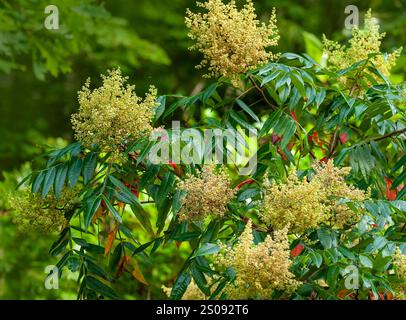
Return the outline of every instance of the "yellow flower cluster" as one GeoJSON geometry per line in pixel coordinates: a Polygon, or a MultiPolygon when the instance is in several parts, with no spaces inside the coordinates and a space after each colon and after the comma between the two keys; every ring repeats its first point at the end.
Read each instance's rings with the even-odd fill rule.
{"type": "MultiPolygon", "coordinates": [[[[182,300],[207,300],[208,298],[199,288],[193,279],[192,279],[182,298],[182,300]]],[[[170,297],[172,289],[164,286],[162,286],[162,289],[165,294],[169,297],[170,297]]]]}
{"type": "Polygon", "coordinates": [[[260,211],[260,217],[266,224],[270,225],[275,229],[281,229],[290,224],[290,231],[294,233],[303,233],[306,229],[316,227],[323,218],[324,206],[322,202],[324,194],[319,180],[313,180],[309,182],[306,180],[300,180],[295,172],[291,172],[288,177],[286,183],[265,183],[264,202],[263,206],[260,211]]]}
{"type": "MultiPolygon", "coordinates": [[[[349,41],[349,45],[348,47],[340,45],[336,42],[328,40],[324,36],[324,47],[325,51],[328,55],[328,59],[332,66],[338,69],[344,69],[359,61],[367,59],[368,55],[381,52],[380,49],[382,39],[385,37],[385,33],[379,33],[380,26],[372,16],[370,9],[365,16],[365,22],[363,30],[355,26],[352,30],[352,37],[349,41]]],[[[375,56],[369,59],[384,75],[388,76],[391,68],[394,66],[397,59],[400,55],[402,48],[399,48],[392,53],[385,56],[381,54],[375,56]]],[[[376,78],[378,77],[374,74],[364,69],[360,76],[367,73],[371,76],[376,78]]],[[[354,85],[354,82],[347,83],[349,79],[343,78],[344,84],[354,85]]]]}
{"type": "Polygon", "coordinates": [[[391,286],[394,288],[395,298],[397,300],[406,300],[406,285],[396,284],[391,286]]]}
{"type": "Polygon", "coordinates": [[[398,248],[397,248],[393,259],[393,263],[396,269],[397,274],[401,280],[406,280],[406,255],[402,254],[401,250],[398,248]]]}
{"type": "Polygon", "coordinates": [[[405,86],[402,92],[402,95],[401,104],[406,104],[406,86],[405,86]]]}
{"type": "Polygon", "coordinates": [[[344,225],[358,222],[360,217],[359,213],[352,210],[346,205],[338,203],[340,199],[346,199],[350,201],[363,201],[370,197],[369,193],[349,185],[345,181],[345,177],[350,173],[351,169],[347,167],[341,168],[334,167],[333,161],[329,160],[326,164],[322,163],[316,164],[314,167],[316,174],[313,180],[318,181],[324,193],[322,203],[325,208],[326,219],[334,226],[341,229],[344,225]]]}
{"type": "Polygon", "coordinates": [[[253,241],[252,226],[251,220],[249,221],[239,239],[238,243],[232,248],[223,246],[222,251],[215,255],[215,265],[219,267],[234,268],[236,275],[235,281],[226,286],[224,290],[227,294],[227,298],[236,300],[247,299],[270,299],[275,291],[280,291],[284,292],[284,297],[289,297],[300,284],[289,270],[292,264],[290,259],[289,244],[287,234],[287,228],[275,232],[273,240],[269,235],[262,243],[255,245],[253,241]]]}
{"type": "MultiPolygon", "coordinates": [[[[398,248],[396,248],[395,254],[393,258],[393,264],[396,270],[396,272],[399,278],[405,282],[406,280],[406,255],[402,254],[401,250],[398,248]]],[[[404,283],[399,283],[393,286],[393,287],[395,291],[395,296],[397,300],[406,300],[406,284],[404,283]]]]}
{"type": "Polygon", "coordinates": [[[279,36],[276,24],[276,15],[274,9],[268,25],[258,20],[252,1],[248,0],[241,10],[238,9],[234,0],[226,4],[221,0],[209,0],[203,3],[198,2],[197,5],[207,10],[207,13],[193,13],[187,9],[186,25],[190,30],[189,37],[197,42],[191,48],[199,51],[204,55],[204,59],[196,68],[202,68],[208,66],[209,73],[206,77],[219,76],[224,76],[230,78],[234,85],[238,85],[239,74],[243,73],[260,65],[266,63],[277,56],[265,50],[269,47],[278,45],[279,36]]]}
{"type": "Polygon", "coordinates": [[[280,229],[290,224],[290,232],[295,233],[302,233],[309,228],[313,228],[324,222],[329,222],[333,227],[340,228],[347,224],[355,223],[359,220],[360,215],[349,208],[344,204],[339,202],[340,199],[346,199],[350,201],[362,201],[368,198],[369,194],[352,186],[347,185],[344,179],[349,172],[351,168],[340,168],[334,167],[333,162],[331,161],[325,164],[318,164],[314,166],[316,174],[309,183],[306,179],[300,180],[295,172],[290,173],[285,183],[265,183],[264,203],[260,211],[260,218],[267,224],[276,229],[280,229]]]}
{"type": "Polygon", "coordinates": [[[180,180],[178,184],[179,189],[186,192],[186,194],[181,202],[182,206],[179,213],[179,218],[181,221],[190,220],[194,221],[203,219],[208,216],[223,216],[227,210],[227,204],[231,201],[234,196],[236,191],[231,186],[231,181],[224,169],[222,168],[216,171],[214,166],[205,166],[196,176],[190,174],[186,176],[185,180],[180,180]]]}
{"type": "Polygon", "coordinates": [[[99,145],[104,152],[112,152],[118,154],[120,145],[125,143],[129,138],[136,139],[152,131],[151,123],[153,115],[153,109],[156,105],[156,99],[157,91],[152,85],[144,100],[134,93],[134,87],[126,83],[128,78],[122,76],[121,72],[118,68],[117,70],[108,71],[108,76],[102,75],[103,85],[93,90],[90,89],[90,82],[89,78],[79,93],[78,101],[80,105],[79,112],[72,116],[72,122],[76,139],[81,141],[87,148],[94,144],[99,145]]]}
{"type": "Polygon", "coordinates": [[[67,226],[68,222],[65,217],[65,213],[70,211],[74,208],[77,196],[77,192],[66,187],[62,192],[60,197],[58,200],[53,194],[49,194],[43,199],[40,194],[34,193],[27,191],[19,193],[11,197],[10,202],[14,209],[13,219],[14,223],[18,225],[19,228],[25,231],[33,230],[42,233],[47,233],[58,232],[67,226]]]}

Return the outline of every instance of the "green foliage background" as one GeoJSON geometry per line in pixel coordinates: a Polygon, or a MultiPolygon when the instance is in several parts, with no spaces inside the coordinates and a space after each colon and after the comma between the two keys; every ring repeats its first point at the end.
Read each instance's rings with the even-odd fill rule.
{"type": "MultiPolygon", "coordinates": [[[[160,0],[114,1],[68,0],[52,2],[59,7],[61,29],[57,31],[46,30],[43,26],[45,6],[50,3],[46,0],[0,0],[0,171],[4,171],[0,187],[0,298],[9,299],[75,298],[75,282],[63,281],[65,287],[57,291],[44,290],[44,266],[54,263],[47,253],[51,237],[20,234],[11,222],[7,213],[10,208],[6,200],[18,181],[28,170],[28,165],[20,166],[41,152],[41,146],[46,145],[60,146],[73,139],[69,117],[77,108],[76,93],[89,76],[95,79],[107,69],[119,66],[136,86],[136,91],[144,93],[150,84],[156,85],[161,93],[172,93],[189,95],[204,86],[200,72],[195,71],[194,67],[200,59],[198,55],[187,50],[190,44],[184,22],[184,14],[187,7],[194,7],[194,0],[160,0]]],[[[316,60],[321,58],[320,40],[324,32],[328,38],[343,41],[347,35],[343,30],[345,16],[344,7],[350,4],[357,5],[362,13],[371,7],[387,34],[383,47],[384,52],[406,44],[406,3],[400,0],[390,1],[378,0],[372,1],[270,0],[256,0],[255,5],[261,18],[267,18],[273,6],[277,7],[278,23],[282,39],[278,48],[280,52],[307,52],[316,60]]],[[[162,249],[162,254],[156,255],[151,263],[162,266],[159,272],[153,268],[146,277],[152,280],[148,289],[135,282],[118,284],[127,287],[125,291],[134,293],[127,298],[162,298],[163,294],[158,284],[173,281],[176,274],[174,267],[186,258],[186,248],[174,246],[162,249]],[[167,256],[178,257],[168,263],[167,256]]],[[[406,59],[404,54],[395,68],[393,78],[397,81],[405,80],[406,59]]],[[[141,239],[143,229],[138,227],[141,239]]]]}

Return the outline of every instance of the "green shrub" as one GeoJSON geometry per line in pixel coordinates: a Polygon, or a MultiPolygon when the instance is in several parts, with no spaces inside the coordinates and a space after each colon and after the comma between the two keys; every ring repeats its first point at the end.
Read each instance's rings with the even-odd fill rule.
{"type": "MultiPolygon", "coordinates": [[[[192,30],[200,51],[208,58],[216,57],[210,75],[222,76],[194,96],[161,95],[153,106],[153,116],[142,108],[136,111],[144,120],[143,127],[162,136],[158,142],[148,138],[151,131],[134,128],[122,113],[122,103],[141,102],[124,80],[114,81],[121,73],[111,72],[101,88],[87,90],[74,121],[81,119],[79,141],[60,149],[50,150],[44,157],[46,164],[29,176],[30,191],[44,198],[51,194],[58,199],[65,189],[76,189],[75,206],[59,207],[67,224],[56,226],[61,232],[49,251],[59,259],[58,268],[78,272],[79,298],[126,298],[130,294],[122,284],[123,279],[135,279],[141,288],[166,286],[171,298],[263,299],[401,299],[404,295],[404,268],[406,208],[405,195],[405,83],[394,84],[388,79],[389,65],[383,63],[385,54],[370,50],[379,48],[380,38],[369,20],[361,36],[355,32],[354,41],[366,52],[358,52],[363,58],[342,69],[333,63],[323,67],[306,54],[283,53],[274,61],[264,61],[264,50],[274,42],[249,41],[249,32],[245,42],[246,60],[237,47],[227,41],[223,28],[236,23],[235,18],[241,12],[232,4],[224,5],[218,0],[208,0],[206,7],[210,16],[193,16],[188,25],[207,31],[192,30]],[[233,130],[240,133],[240,143],[245,146],[243,161],[206,166],[199,162],[177,162],[170,159],[155,164],[150,155],[157,146],[175,153],[176,128],[168,124],[182,114],[181,128],[193,127],[199,133],[206,129],[233,130]],[[156,283],[155,272],[166,271],[166,264],[177,265],[177,276],[172,283],[156,283]],[[241,177],[241,170],[251,158],[251,145],[256,145],[256,169],[241,177]],[[159,253],[172,246],[181,246],[182,254],[174,254],[165,261],[159,259],[159,253]],[[368,47],[361,44],[366,40],[378,41],[368,47]],[[193,113],[195,121],[189,120],[188,115],[193,113]],[[221,19],[204,19],[219,15],[221,19]],[[176,263],[183,258],[183,265],[176,263]]],[[[239,30],[253,30],[259,24],[249,4],[243,11],[248,18],[240,20],[239,30]]],[[[220,143],[223,156],[236,153],[230,144],[220,143]]],[[[181,141],[182,150],[190,150],[193,140],[186,138],[181,141]]],[[[341,58],[347,51],[332,51],[329,43],[330,61],[338,54],[341,58]]],[[[259,37],[268,37],[269,32],[262,32],[259,37]]]]}

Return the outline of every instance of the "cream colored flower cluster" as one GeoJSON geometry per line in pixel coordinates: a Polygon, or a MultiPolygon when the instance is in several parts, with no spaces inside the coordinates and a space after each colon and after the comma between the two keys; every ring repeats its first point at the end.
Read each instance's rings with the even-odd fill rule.
{"type": "Polygon", "coordinates": [[[153,115],[153,109],[156,105],[156,98],[157,92],[155,88],[151,87],[144,100],[134,93],[134,86],[126,84],[128,78],[122,76],[121,71],[117,69],[108,72],[108,76],[102,75],[103,85],[92,91],[90,88],[90,82],[89,78],[79,93],[79,112],[72,116],[72,122],[76,139],[88,147],[94,144],[98,144],[104,152],[108,152],[119,153],[119,147],[129,139],[136,139],[152,131],[151,123],[153,115]]]}
{"type": "Polygon", "coordinates": [[[280,229],[290,224],[290,232],[295,233],[302,233],[307,229],[316,227],[321,223],[326,222],[337,228],[341,228],[347,224],[356,223],[360,217],[359,213],[353,211],[344,204],[339,202],[342,198],[351,201],[361,201],[365,200],[369,197],[368,193],[346,184],[344,179],[351,169],[347,168],[340,168],[334,167],[333,162],[331,160],[326,164],[319,164],[315,165],[315,170],[316,174],[309,183],[306,179],[300,180],[295,172],[290,173],[285,183],[279,183],[265,184],[264,201],[263,206],[260,211],[260,218],[267,224],[276,229],[280,229]]]}
{"type": "Polygon", "coordinates": [[[268,225],[270,225],[275,229],[281,229],[290,224],[290,231],[293,233],[303,233],[306,229],[316,227],[323,218],[325,208],[322,202],[324,194],[319,180],[313,180],[309,182],[306,180],[300,180],[295,172],[291,172],[288,177],[286,183],[264,183],[264,202],[259,214],[261,219],[268,225]]]}
{"type": "Polygon", "coordinates": [[[234,282],[227,285],[224,290],[227,294],[227,298],[236,300],[245,299],[270,299],[275,291],[280,291],[284,292],[284,297],[289,297],[297,288],[300,284],[289,270],[292,264],[290,257],[289,244],[287,234],[287,228],[275,232],[274,238],[268,236],[264,242],[255,245],[253,241],[252,224],[249,220],[237,244],[232,248],[223,246],[222,251],[214,256],[215,265],[220,268],[234,268],[236,274],[236,278],[234,282]]]}
{"type": "Polygon", "coordinates": [[[394,286],[395,294],[396,299],[401,300],[406,300],[406,255],[402,254],[400,248],[396,248],[395,254],[393,258],[393,264],[395,268],[396,272],[396,273],[401,280],[403,280],[403,283],[399,283],[394,286]]]}
{"type": "Polygon", "coordinates": [[[314,167],[316,174],[313,180],[318,181],[324,193],[322,203],[325,208],[326,220],[331,223],[331,225],[341,229],[344,225],[359,222],[360,214],[352,210],[346,205],[338,202],[341,199],[346,199],[350,201],[364,201],[370,197],[369,193],[349,185],[345,181],[345,177],[350,173],[351,169],[347,167],[341,168],[334,167],[332,159],[325,164],[323,163],[316,164],[314,167]]]}
{"type": "Polygon", "coordinates": [[[68,222],[65,217],[65,213],[70,211],[74,208],[77,196],[76,191],[65,187],[62,192],[60,197],[58,200],[53,194],[49,194],[43,199],[40,194],[34,193],[27,191],[12,196],[9,203],[14,207],[13,220],[20,229],[27,231],[33,230],[42,233],[47,233],[58,232],[67,226],[68,222]]]}
{"type": "Polygon", "coordinates": [[[185,179],[179,181],[178,186],[180,190],[185,191],[186,195],[181,201],[182,205],[179,215],[180,221],[190,220],[194,221],[203,219],[208,216],[223,216],[227,211],[227,205],[232,199],[236,192],[231,186],[231,181],[227,174],[223,168],[216,170],[214,166],[204,166],[200,172],[196,175],[187,175],[185,179]]]}
{"type": "Polygon", "coordinates": [[[202,68],[208,66],[209,73],[205,76],[210,77],[224,76],[231,79],[234,85],[238,84],[239,75],[259,65],[264,64],[277,56],[272,53],[266,51],[267,48],[278,44],[279,37],[276,25],[276,15],[274,9],[268,25],[258,20],[252,1],[248,0],[241,10],[238,9],[234,0],[232,0],[226,4],[221,0],[209,0],[203,3],[198,2],[197,5],[207,10],[207,13],[193,13],[187,9],[186,25],[190,30],[189,37],[197,42],[191,48],[199,51],[204,55],[204,59],[196,68],[202,68]]]}
{"type": "Polygon", "coordinates": [[[393,259],[393,263],[396,269],[396,272],[400,279],[405,280],[406,280],[406,255],[404,254],[402,254],[401,250],[398,248],[397,248],[393,259]]]}
{"type": "MultiPolygon", "coordinates": [[[[193,279],[192,279],[187,288],[183,296],[182,295],[182,300],[207,300],[208,298],[199,288],[193,279]]],[[[165,294],[169,297],[170,297],[172,289],[164,286],[162,286],[162,289],[165,294]]]]}
{"type": "Polygon", "coordinates": [[[402,93],[401,96],[402,94],[401,104],[405,105],[406,103],[406,86],[405,84],[403,91],[402,89],[402,93]]]}
{"type": "MultiPolygon", "coordinates": [[[[324,49],[328,56],[328,60],[335,69],[344,69],[359,61],[367,59],[370,54],[379,53],[381,52],[381,40],[385,37],[385,33],[379,33],[380,26],[372,16],[370,9],[365,16],[365,22],[363,30],[355,26],[352,30],[352,37],[349,41],[348,47],[340,45],[336,42],[328,40],[324,36],[324,49]]],[[[399,48],[392,53],[385,56],[381,54],[375,56],[369,59],[383,74],[387,76],[390,74],[390,69],[394,66],[397,59],[400,55],[402,48],[399,48]]],[[[373,77],[377,78],[377,76],[364,68],[360,76],[364,74],[368,74],[373,77]]],[[[344,77],[343,80],[346,85],[353,86],[355,83],[344,77]]]]}

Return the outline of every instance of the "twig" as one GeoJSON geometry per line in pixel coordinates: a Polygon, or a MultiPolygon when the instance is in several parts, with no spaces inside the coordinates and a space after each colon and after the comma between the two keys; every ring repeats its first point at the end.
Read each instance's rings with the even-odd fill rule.
{"type": "MultiPolygon", "coordinates": [[[[349,96],[352,97],[357,89],[359,89],[358,82],[356,81],[360,78],[361,73],[369,62],[369,58],[368,58],[360,69],[358,69],[356,74],[354,78],[354,83],[350,90],[349,96]]],[[[328,158],[332,158],[331,157],[338,143],[338,137],[339,125],[337,125],[329,145],[329,154],[328,158]]]]}
{"type": "Polygon", "coordinates": [[[385,139],[391,137],[403,134],[404,133],[406,133],[406,128],[403,129],[395,131],[392,132],[377,138],[369,140],[372,141],[380,141],[385,139]]]}
{"type": "MultiPolygon", "coordinates": [[[[331,157],[338,143],[338,139],[339,125],[337,125],[335,129],[334,133],[330,141],[329,146],[329,158],[331,157]]],[[[358,86],[357,82],[355,82],[350,91],[349,95],[350,95],[351,98],[355,92],[358,88],[358,86]]]]}
{"type": "Polygon", "coordinates": [[[257,91],[260,92],[265,102],[275,110],[276,109],[274,105],[269,101],[265,94],[263,90],[259,87],[258,86],[255,81],[256,80],[251,77],[253,76],[249,76],[249,78],[251,82],[257,91]]]}
{"type": "Polygon", "coordinates": [[[338,136],[339,126],[337,125],[335,129],[334,133],[330,141],[329,146],[329,155],[330,157],[333,153],[337,145],[338,141],[338,136]]]}
{"type": "Polygon", "coordinates": [[[240,94],[236,99],[240,99],[241,98],[247,94],[254,89],[254,87],[250,87],[250,88],[240,94]]]}

